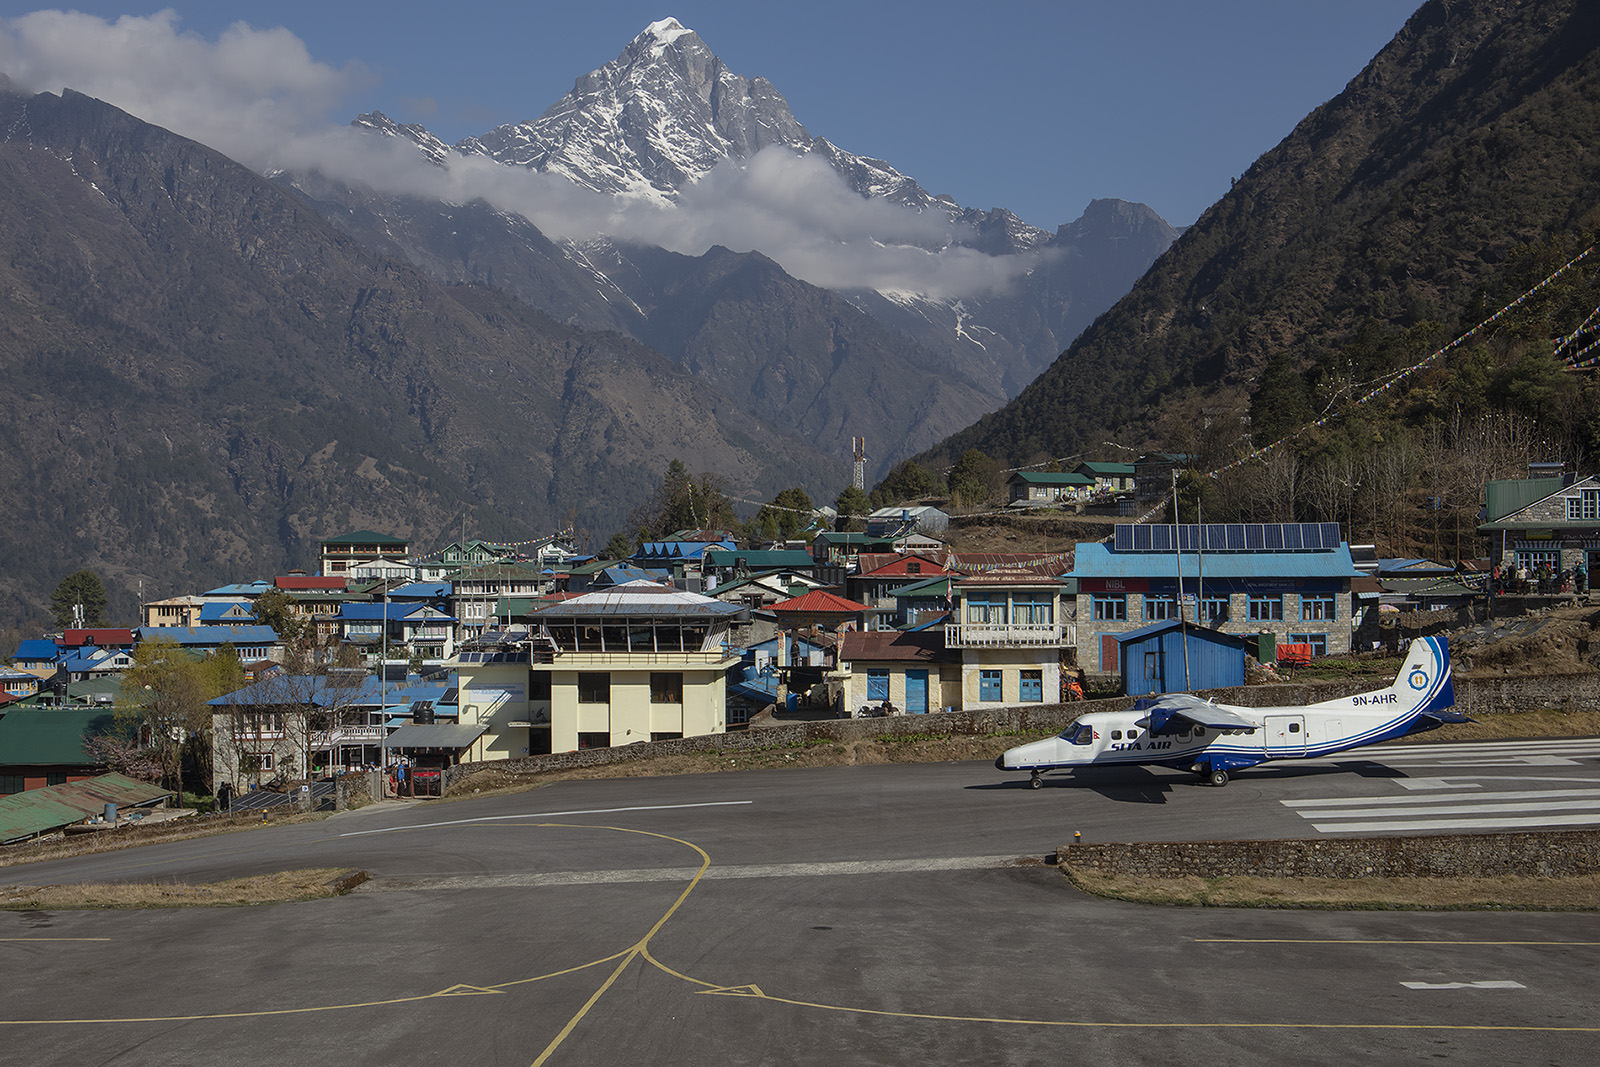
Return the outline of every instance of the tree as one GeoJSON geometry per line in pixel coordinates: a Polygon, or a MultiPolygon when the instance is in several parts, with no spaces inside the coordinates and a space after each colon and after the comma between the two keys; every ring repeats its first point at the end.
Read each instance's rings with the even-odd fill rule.
{"type": "Polygon", "coordinates": [[[970,506],[982,503],[997,489],[1000,481],[999,464],[981,451],[969,448],[949,471],[947,482],[953,503],[970,506]]]}
{"type": "Polygon", "coordinates": [[[64,628],[75,626],[95,627],[101,624],[109,601],[102,581],[93,570],[81,569],[62,580],[51,595],[51,609],[57,623],[64,628]]]}
{"type": "Polygon", "coordinates": [[[277,634],[285,646],[294,646],[302,643],[307,637],[307,620],[298,611],[294,600],[283,590],[274,588],[261,593],[254,602],[253,611],[257,623],[271,627],[277,634]]]}
{"type": "Polygon", "coordinates": [[[607,559],[622,560],[630,558],[635,550],[633,539],[623,532],[619,531],[612,535],[602,552],[602,557],[607,559]]]}
{"type": "Polygon", "coordinates": [[[815,512],[814,505],[804,490],[798,487],[792,487],[779,492],[770,503],[762,506],[756,519],[764,536],[770,528],[773,537],[788,540],[811,525],[815,512]]]}
{"type": "Polygon", "coordinates": [[[852,529],[859,526],[854,520],[867,514],[870,509],[870,503],[864,491],[851,484],[839,493],[835,503],[837,513],[836,528],[841,531],[852,529]]]}
{"type": "Polygon", "coordinates": [[[870,493],[870,502],[873,508],[881,508],[905,501],[942,496],[946,489],[932,473],[912,460],[906,460],[896,465],[870,493]]]}
{"type": "Polygon", "coordinates": [[[214,694],[208,690],[205,672],[200,662],[169,639],[154,639],[141,642],[134,651],[133,663],[123,675],[123,691],[133,695],[140,724],[139,733],[145,745],[159,760],[164,782],[182,797],[183,785],[183,763],[186,749],[192,740],[198,741],[208,736],[211,716],[209,701],[214,694]]]}
{"type": "Polygon", "coordinates": [[[702,473],[696,482],[681,459],[674,459],[670,463],[661,484],[649,500],[637,508],[630,519],[630,525],[639,529],[642,540],[665,537],[680,530],[695,529],[728,528],[737,525],[738,521],[722,477],[709,473],[702,473]]]}

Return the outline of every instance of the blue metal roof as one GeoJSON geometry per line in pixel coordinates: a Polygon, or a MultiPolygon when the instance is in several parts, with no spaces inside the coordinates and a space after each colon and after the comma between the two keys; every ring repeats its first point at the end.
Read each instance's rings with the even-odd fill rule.
{"type": "MultiPolygon", "coordinates": [[[[1337,549],[1306,552],[1242,552],[1207,554],[1199,558],[1193,551],[1181,554],[1182,578],[1352,578],[1363,576],[1354,566],[1348,545],[1342,542],[1337,549]]],[[[1175,578],[1179,576],[1179,558],[1172,553],[1135,552],[1118,553],[1105,543],[1077,543],[1071,578],[1175,578]]]]}
{"type": "Polygon", "coordinates": [[[244,617],[253,621],[253,612],[250,604],[216,602],[203,604],[201,608],[200,619],[202,624],[211,624],[224,622],[224,616],[236,608],[242,610],[244,617]]]}
{"type": "Polygon", "coordinates": [[[60,654],[60,649],[53,640],[45,639],[28,639],[20,642],[13,659],[34,661],[39,660],[56,660],[60,654]]]}
{"type": "Polygon", "coordinates": [[[390,591],[389,595],[391,599],[424,599],[446,597],[452,594],[452,583],[444,582],[417,582],[398,587],[390,591]]]}

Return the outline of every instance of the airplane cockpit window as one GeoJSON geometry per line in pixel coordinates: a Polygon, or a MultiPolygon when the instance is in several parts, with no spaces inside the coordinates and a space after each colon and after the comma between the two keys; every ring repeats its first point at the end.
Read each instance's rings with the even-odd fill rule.
{"type": "Polygon", "coordinates": [[[1078,726],[1076,730],[1068,739],[1073,745],[1090,745],[1094,738],[1094,732],[1092,727],[1086,723],[1078,726]]]}

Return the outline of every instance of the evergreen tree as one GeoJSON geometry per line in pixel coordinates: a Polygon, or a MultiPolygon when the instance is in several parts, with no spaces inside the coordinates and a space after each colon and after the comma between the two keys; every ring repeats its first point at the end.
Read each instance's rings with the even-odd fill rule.
{"type": "Polygon", "coordinates": [[[51,609],[57,623],[64,628],[80,624],[87,627],[101,626],[108,602],[108,598],[102,581],[94,571],[84,568],[70,575],[59,583],[51,597],[51,609]],[[76,609],[82,607],[82,619],[78,621],[76,609]]]}
{"type": "Polygon", "coordinates": [[[913,461],[907,460],[896,465],[872,491],[869,500],[874,509],[889,506],[903,501],[942,496],[946,489],[930,471],[913,461]]]}
{"type": "Polygon", "coordinates": [[[957,504],[970,506],[980,504],[998,488],[1000,481],[999,464],[981,451],[969,448],[951,469],[947,481],[952,501],[957,504]]]}
{"type": "Polygon", "coordinates": [[[860,528],[859,518],[867,514],[870,509],[870,503],[864,491],[851,484],[840,492],[835,502],[835,509],[837,513],[836,528],[842,531],[860,528]]]}
{"type": "Polygon", "coordinates": [[[814,507],[808,495],[800,487],[792,487],[779,492],[770,503],[762,507],[758,513],[756,519],[761,536],[769,540],[781,539],[788,540],[809,526],[814,514],[814,507]]]}

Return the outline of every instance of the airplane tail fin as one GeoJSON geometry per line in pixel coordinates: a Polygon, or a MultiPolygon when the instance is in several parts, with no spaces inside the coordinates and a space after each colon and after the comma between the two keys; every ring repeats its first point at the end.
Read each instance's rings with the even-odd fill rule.
{"type": "Polygon", "coordinates": [[[1413,641],[1400,672],[1388,691],[1396,694],[1401,704],[1412,706],[1417,715],[1434,714],[1453,707],[1455,703],[1451,675],[1448,645],[1445,639],[1440,637],[1423,637],[1413,641]]]}

